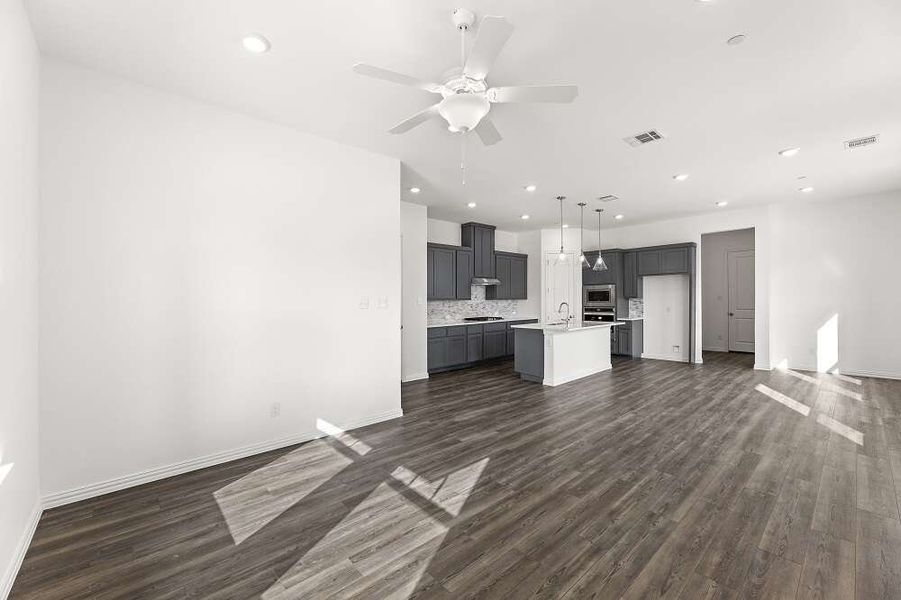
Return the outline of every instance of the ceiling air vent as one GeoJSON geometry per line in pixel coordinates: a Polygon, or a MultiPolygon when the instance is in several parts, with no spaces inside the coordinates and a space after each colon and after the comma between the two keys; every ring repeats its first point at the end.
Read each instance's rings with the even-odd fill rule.
{"type": "Polygon", "coordinates": [[[623,138],[625,142],[634,147],[640,146],[645,144],[664,139],[664,135],[656,130],[648,130],[650,131],[643,132],[627,138],[623,138]]]}
{"type": "Polygon", "coordinates": [[[846,141],[844,143],[846,149],[854,149],[874,144],[878,141],[878,135],[869,136],[846,141]]]}
{"type": "Polygon", "coordinates": [[[597,199],[601,202],[609,202],[613,201],[618,200],[618,197],[614,195],[606,195],[601,197],[597,199]]]}

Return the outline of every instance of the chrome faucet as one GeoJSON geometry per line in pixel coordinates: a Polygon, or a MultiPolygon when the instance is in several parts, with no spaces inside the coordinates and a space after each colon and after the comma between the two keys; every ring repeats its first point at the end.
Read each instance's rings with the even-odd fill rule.
{"type": "Polygon", "coordinates": [[[572,318],[570,305],[565,301],[560,303],[557,310],[558,314],[562,313],[564,305],[566,308],[566,318],[564,319],[566,328],[569,328],[572,318]]]}

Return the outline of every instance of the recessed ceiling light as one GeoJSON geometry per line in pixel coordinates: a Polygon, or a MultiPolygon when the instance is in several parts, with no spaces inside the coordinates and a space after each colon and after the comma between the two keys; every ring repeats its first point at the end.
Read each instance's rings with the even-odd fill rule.
{"type": "Polygon", "coordinates": [[[799,189],[799,191],[805,193],[809,193],[814,191],[814,188],[810,186],[806,186],[808,187],[803,187],[799,189]]]}
{"type": "Polygon", "coordinates": [[[798,147],[790,148],[782,150],[778,152],[779,155],[785,157],[791,157],[796,155],[800,150],[799,146],[798,147]]]}
{"type": "Polygon", "coordinates": [[[474,208],[478,205],[474,202],[469,202],[467,205],[468,208],[474,208]]]}
{"type": "Polygon", "coordinates": [[[680,182],[687,180],[689,178],[689,174],[678,174],[673,176],[673,179],[680,182]]]}
{"type": "Polygon", "coordinates": [[[738,34],[728,39],[726,43],[733,46],[740,44],[744,41],[746,36],[742,34],[738,34]]]}
{"type": "Polygon", "coordinates": [[[613,217],[617,220],[622,220],[624,217],[624,215],[620,214],[618,214],[613,217]]]}
{"type": "Polygon", "coordinates": [[[524,186],[525,191],[529,192],[533,192],[537,190],[537,186],[533,184],[529,184],[529,185],[524,186]]]}
{"type": "Polygon", "coordinates": [[[521,219],[524,220],[528,220],[530,217],[531,216],[527,214],[523,214],[522,216],[521,214],[521,219]]]}
{"type": "Polygon", "coordinates": [[[421,189],[418,187],[412,187],[408,190],[412,193],[415,194],[417,194],[421,192],[421,189]]]}
{"type": "Polygon", "coordinates": [[[262,35],[257,33],[253,33],[246,36],[242,39],[242,43],[245,49],[250,52],[259,54],[269,52],[271,45],[267,38],[262,35]]]}
{"type": "Polygon", "coordinates": [[[728,201],[723,200],[715,203],[716,206],[719,207],[724,207],[728,205],[728,201]]]}

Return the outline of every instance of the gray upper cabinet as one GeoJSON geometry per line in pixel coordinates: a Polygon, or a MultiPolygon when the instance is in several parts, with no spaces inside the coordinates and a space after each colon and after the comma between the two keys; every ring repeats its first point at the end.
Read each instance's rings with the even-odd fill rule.
{"type": "Polygon", "coordinates": [[[675,248],[660,250],[660,267],[661,273],[687,273],[689,270],[689,251],[687,247],[675,248]]]}
{"type": "Polygon", "coordinates": [[[472,264],[472,251],[468,248],[450,246],[439,244],[427,244],[427,294],[428,300],[440,300],[471,299],[472,264]]]}
{"type": "Polygon", "coordinates": [[[668,274],[690,273],[689,246],[685,246],[663,247],[638,251],[638,275],[642,276],[668,274]]]}
{"type": "Polygon", "coordinates": [[[637,262],[637,252],[623,252],[623,275],[622,296],[627,299],[639,297],[638,275],[637,262]]]}
{"type": "Polygon", "coordinates": [[[431,260],[427,268],[427,277],[430,282],[429,288],[433,291],[429,299],[456,299],[456,255],[453,249],[438,247],[429,248],[431,255],[431,260]]]}
{"type": "Polygon", "coordinates": [[[471,299],[471,285],[473,274],[473,254],[471,250],[467,249],[459,249],[455,251],[456,264],[455,267],[456,277],[455,288],[456,290],[455,299],[471,299]]]}
{"type": "MultiPolygon", "coordinates": [[[[620,285],[622,265],[622,252],[615,250],[603,251],[601,254],[608,269],[604,271],[596,271],[590,268],[582,268],[583,285],[602,285],[609,284],[620,285]]],[[[592,267],[597,259],[598,252],[585,252],[586,258],[592,267]]]]}
{"type": "Polygon", "coordinates": [[[496,278],[500,280],[500,285],[486,287],[486,299],[527,299],[527,280],[528,256],[524,254],[501,252],[496,252],[496,278]]]}
{"type": "Polygon", "coordinates": [[[660,273],[660,250],[642,250],[638,252],[638,275],[642,276],[649,275],[656,275],[660,273]]]}
{"type": "Polygon", "coordinates": [[[461,225],[461,245],[473,249],[473,277],[496,278],[495,247],[495,226],[471,222],[461,225]]]}

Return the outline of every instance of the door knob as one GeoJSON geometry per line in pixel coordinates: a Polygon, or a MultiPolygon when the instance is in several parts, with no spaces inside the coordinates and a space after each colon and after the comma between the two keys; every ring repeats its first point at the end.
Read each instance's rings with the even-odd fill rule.
{"type": "Polygon", "coordinates": [[[734,313],[730,312],[727,314],[730,316],[734,316],[734,313]]]}

